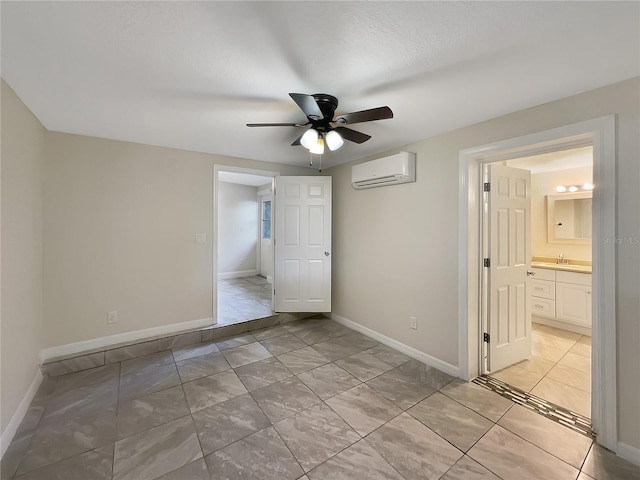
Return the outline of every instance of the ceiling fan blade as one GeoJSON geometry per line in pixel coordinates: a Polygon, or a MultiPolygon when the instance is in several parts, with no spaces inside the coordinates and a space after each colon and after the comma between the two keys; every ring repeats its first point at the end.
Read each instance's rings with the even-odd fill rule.
{"type": "Polygon", "coordinates": [[[344,139],[360,144],[365,142],[371,138],[371,136],[345,127],[336,127],[334,130],[338,132],[344,139]]]}
{"type": "Polygon", "coordinates": [[[388,106],[384,106],[366,110],[339,115],[334,121],[335,123],[352,124],[373,121],[393,118],[393,112],[388,106]]]}
{"type": "Polygon", "coordinates": [[[305,125],[306,124],[294,123],[249,123],[245,125],[248,127],[273,127],[280,126],[297,127],[301,127],[305,125]]]}
{"type": "Polygon", "coordinates": [[[320,120],[324,118],[323,114],[318,104],[313,96],[311,95],[296,93],[289,93],[290,97],[292,98],[305,114],[309,118],[315,120],[320,120]]]}

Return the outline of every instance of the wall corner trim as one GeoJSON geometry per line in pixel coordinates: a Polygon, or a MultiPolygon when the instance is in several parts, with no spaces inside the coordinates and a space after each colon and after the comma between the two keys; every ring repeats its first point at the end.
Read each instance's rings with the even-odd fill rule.
{"type": "Polygon", "coordinates": [[[107,350],[109,347],[120,346],[129,342],[152,340],[159,338],[186,332],[213,325],[215,322],[214,318],[208,318],[198,319],[139,330],[121,333],[78,342],[51,347],[43,349],[40,353],[40,362],[45,363],[50,360],[60,357],[64,357],[76,354],[80,355],[86,352],[93,351],[107,350]]]}
{"type": "Polygon", "coordinates": [[[618,442],[618,449],[617,454],[622,458],[636,465],[640,466],[640,449],[624,443],[622,442],[618,442]]]}
{"type": "Polygon", "coordinates": [[[3,457],[6,451],[14,437],[21,423],[24,418],[35,395],[42,381],[43,377],[39,368],[38,368],[30,385],[8,424],[3,432],[2,432],[0,440],[0,450],[1,448],[0,458],[3,457]]]}
{"type": "Polygon", "coordinates": [[[403,353],[411,357],[443,372],[455,377],[459,377],[460,371],[458,367],[450,364],[391,338],[367,327],[361,325],[353,321],[332,312],[330,317],[337,322],[347,327],[357,331],[403,353]]]}

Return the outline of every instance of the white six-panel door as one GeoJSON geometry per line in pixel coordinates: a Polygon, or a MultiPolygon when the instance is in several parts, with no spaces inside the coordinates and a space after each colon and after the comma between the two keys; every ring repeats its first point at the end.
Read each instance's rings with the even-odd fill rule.
{"type": "Polygon", "coordinates": [[[488,269],[488,328],[490,337],[489,342],[487,365],[489,371],[496,371],[526,359],[531,356],[531,320],[527,280],[527,272],[530,267],[531,251],[531,216],[530,171],[495,165],[489,165],[490,192],[489,197],[489,253],[490,265],[488,269]]]}
{"type": "Polygon", "coordinates": [[[331,312],[331,177],[321,176],[278,176],[276,180],[275,196],[274,243],[275,264],[274,269],[274,311],[279,312],[331,312]]]}

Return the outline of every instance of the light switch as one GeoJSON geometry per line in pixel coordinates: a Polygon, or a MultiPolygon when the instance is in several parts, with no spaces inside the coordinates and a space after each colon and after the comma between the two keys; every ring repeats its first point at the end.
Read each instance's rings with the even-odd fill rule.
{"type": "Polygon", "coordinates": [[[195,237],[195,243],[198,244],[205,244],[206,242],[206,233],[197,233],[195,237]]]}

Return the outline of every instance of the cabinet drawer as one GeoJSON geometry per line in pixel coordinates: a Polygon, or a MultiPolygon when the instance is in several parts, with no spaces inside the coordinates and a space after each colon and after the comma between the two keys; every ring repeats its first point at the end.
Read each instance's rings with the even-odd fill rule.
{"type": "Polygon", "coordinates": [[[581,285],[590,286],[591,284],[591,274],[560,271],[556,271],[556,281],[566,283],[581,285]]]}
{"type": "Polygon", "coordinates": [[[535,279],[536,280],[529,280],[529,291],[531,296],[540,297],[548,299],[555,299],[555,282],[551,281],[535,279]]]}
{"type": "Polygon", "coordinates": [[[533,315],[555,318],[555,301],[550,299],[541,298],[535,297],[530,297],[531,313],[533,315]]]}
{"type": "Polygon", "coordinates": [[[532,272],[533,270],[535,277],[533,278],[540,280],[556,281],[556,271],[551,269],[532,268],[532,272]]]}

